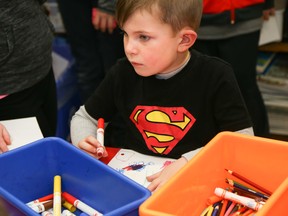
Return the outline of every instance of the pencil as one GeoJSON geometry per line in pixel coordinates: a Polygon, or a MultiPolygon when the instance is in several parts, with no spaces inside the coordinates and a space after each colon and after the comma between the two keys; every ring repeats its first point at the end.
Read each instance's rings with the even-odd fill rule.
{"type": "Polygon", "coordinates": [[[217,215],[219,211],[219,205],[217,205],[214,209],[212,213],[212,216],[217,216],[217,215]]]}
{"type": "Polygon", "coordinates": [[[234,176],[247,183],[256,188],[262,192],[263,192],[268,195],[270,195],[273,193],[271,192],[270,191],[255,183],[241,175],[231,170],[225,169],[228,173],[234,176]]]}
{"type": "Polygon", "coordinates": [[[221,202],[223,202],[221,210],[219,216],[224,216],[228,203],[228,201],[229,200],[225,199],[221,202]]]}
{"type": "Polygon", "coordinates": [[[214,209],[213,205],[211,205],[208,210],[206,216],[212,216],[212,215],[214,209]]]}
{"type": "Polygon", "coordinates": [[[242,216],[248,216],[256,211],[252,210],[254,209],[249,209],[245,212],[244,212],[242,216]]]}
{"type": "Polygon", "coordinates": [[[206,207],[203,212],[202,212],[200,216],[206,216],[207,212],[208,212],[212,205],[211,205],[207,207],[206,207]]]}
{"type": "Polygon", "coordinates": [[[233,180],[226,178],[226,182],[230,185],[232,186],[243,190],[258,197],[265,198],[263,199],[267,199],[270,197],[264,194],[254,190],[239,183],[233,180]]]}
{"type": "Polygon", "coordinates": [[[228,209],[226,211],[224,215],[225,216],[229,216],[229,215],[234,207],[236,206],[236,202],[232,202],[228,209]]]}

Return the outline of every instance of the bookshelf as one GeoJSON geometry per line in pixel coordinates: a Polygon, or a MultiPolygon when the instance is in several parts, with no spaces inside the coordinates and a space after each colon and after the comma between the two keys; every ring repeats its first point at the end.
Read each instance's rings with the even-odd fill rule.
{"type": "Polygon", "coordinates": [[[275,53],[276,55],[268,72],[268,74],[266,70],[266,75],[261,77],[262,79],[278,81],[279,85],[270,83],[264,83],[258,80],[258,84],[266,105],[268,113],[270,126],[270,137],[274,139],[288,141],[288,104],[287,100],[288,92],[287,67],[285,63],[288,55],[288,41],[283,41],[279,42],[274,42],[260,46],[258,51],[270,53],[275,53]],[[281,62],[281,65],[278,64],[280,61],[278,60],[284,57],[282,56],[287,56],[281,62]]]}
{"type": "Polygon", "coordinates": [[[266,44],[259,47],[259,51],[268,52],[273,52],[280,53],[278,52],[284,53],[288,53],[288,42],[274,42],[272,43],[266,44]]]}

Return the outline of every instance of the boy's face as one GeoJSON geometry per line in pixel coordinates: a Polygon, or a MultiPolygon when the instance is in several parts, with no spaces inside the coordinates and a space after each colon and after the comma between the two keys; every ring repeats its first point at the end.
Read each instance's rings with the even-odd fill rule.
{"type": "Polygon", "coordinates": [[[186,57],[178,51],[178,46],[182,39],[179,36],[179,34],[173,32],[170,25],[162,23],[158,17],[143,10],[144,11],[137,11],[129,17],[129,19],[123,24],[124,38],[124,47],[127,58],[133,66],[137,74],[147,77],[152,75],[171,72],[181,66],[186,57]]]}

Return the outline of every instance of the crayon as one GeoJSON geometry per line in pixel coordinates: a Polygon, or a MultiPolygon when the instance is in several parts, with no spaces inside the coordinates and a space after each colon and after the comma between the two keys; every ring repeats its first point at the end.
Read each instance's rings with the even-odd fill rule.
{"type": "Polygon", "coordinates": [[[54,185],[53,202],[53,215],[56,216],[61,216],[61,176],[57,175],[54,178],[54,185]]]}
{"type": "Polygon", "coordinates": [[[243,176],[231,170],[225,169],[227,172],[243,181],[261,191],[269,195],[270,195],[273,193],[271,192],[270,191],[255,183],[243,176]]]}
{"type": "Polygon", "coordinates": [[[104,120],[103,118],[99,118],[98,121],[97,137],[97,139],[101,145],[101,147],[98,147],[97,150],[97,155],[98,157],[102,157],[102,156],[104,152],[104,120]]]}
{"type": "Polygon", "coordinates": [[[70,203],[71,203],[77,208],[87,214],[91,216],[101,216],[104,214],[102,214],[96,210],[84,203],[80,200],[79,200],[73,196],[66,192],[63,192],[62,194],[63,198],[69,202],[70,203]]]}

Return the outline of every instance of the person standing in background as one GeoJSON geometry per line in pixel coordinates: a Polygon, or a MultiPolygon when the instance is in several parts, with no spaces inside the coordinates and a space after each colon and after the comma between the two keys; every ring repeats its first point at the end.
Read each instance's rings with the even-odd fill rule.
{"type": "MultiPolygon", "coordinates": [[[[52,57],[53,27],[44,11],[43,4],[46,0],[1,0],[0,5],[0,100],[0,120],[5,120],[28,117],[36,116],[40,128],[44,137],[51,136],[55,136],[57,124],[57,104],[56,85],[52,68],[52,57]]],[[[0,145],[1,151],[8,151],[5,144],[1,138],[0,145]]]]}
{"type": "Polygon", "coordinates": [[[106,72],[120,57],[124,56],[123,45],[122,38],[116,25],[113,10],[116,2],[112,1],[82,0],[58,0],[58,5],[63,21],[66,30],[68,42],[70,43],[72,51],[76,61],[76,70],[80,92],[81,101],[84,103],[99,85],[104,77],[106,72]]]}
{"type": "Polygon", "coordinates": [[[233,0],[203,0],[203,14],[201,24],[198,33],[198,39],[193,47],[203,53],[221,58],[231,64],[233,68],[242,94],[245,101],[253,123],[253,127],[255,135],[265,137],[269,136],[269,123],[266,108],[261,94],[257,84],[256,75],[256,68],[258,52],[258,45],[263,19],[269,19],[269,15],[274,15],[274,4],[273,0],[243,0],[239,1],[233,0]]]}

